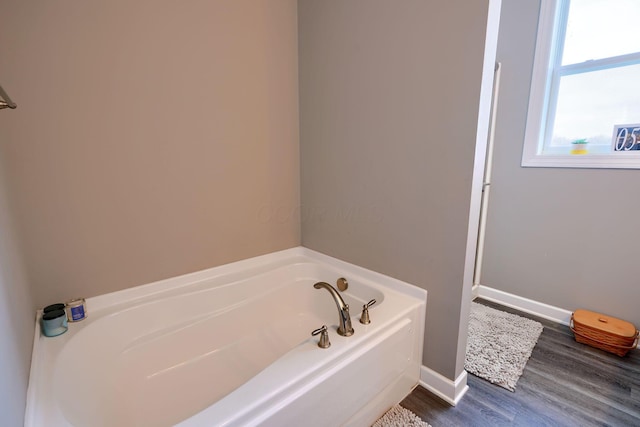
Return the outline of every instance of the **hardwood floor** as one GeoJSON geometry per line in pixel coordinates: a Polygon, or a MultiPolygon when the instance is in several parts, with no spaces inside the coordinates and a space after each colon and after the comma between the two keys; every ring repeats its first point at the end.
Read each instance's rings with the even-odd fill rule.
{"type": "Polygon", "coordinates": [[[575,342],[570,328],[483,300],[477,299],[479,303],[536,320],[543,324],[544,330],[513,393],[470,374],[468,378],[469,390],[456,407],[452,407],[420,386],[401,402],[402,406],[412,411],[434,427],[459,426],[581,426],[640,426],[640,349],[631,350],[624,358],[575,342]]]}

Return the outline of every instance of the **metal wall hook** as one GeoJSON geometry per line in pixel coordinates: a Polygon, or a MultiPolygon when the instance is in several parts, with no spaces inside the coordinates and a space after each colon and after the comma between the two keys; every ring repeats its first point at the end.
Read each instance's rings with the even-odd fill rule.
{"type": "Polygon", "coordinates": [[[370,324],[370,320],[368,308],[375,304],[377,300],[373,299],[368,302],[368,303],[363,305],[363,308],[362,313],[360,319],[360,323],[365,324],[370,324]]]}
{"type": "Polygon", "coordinates": [[[330,343],[328,335],[328,331],[326,325],[323,325],[322,327],[315,330],[311,333],[312,336],[316,336],[316,335],[320,334],[320,338],[318,344],[320,348],[326,348],[330,347],[331,343],[330,343]]]}
{"type": "Polygon", "coordinates": [[[14,109],[18,106],[11,99],[1,86],[0,87],[0,109],[10,108],[14,109]]]}

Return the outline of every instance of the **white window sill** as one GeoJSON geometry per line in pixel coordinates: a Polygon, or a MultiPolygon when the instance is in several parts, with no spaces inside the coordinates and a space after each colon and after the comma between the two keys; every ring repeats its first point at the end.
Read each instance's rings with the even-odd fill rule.
{"type": "Polygon", "coordinates": [[[522,167],[538,167],[579,168],[595,168],[618,169],[640,169],[640,153],[613,153],[609,154],[587,154],[565,155],[536,155],[522,158],[522,167]]]}

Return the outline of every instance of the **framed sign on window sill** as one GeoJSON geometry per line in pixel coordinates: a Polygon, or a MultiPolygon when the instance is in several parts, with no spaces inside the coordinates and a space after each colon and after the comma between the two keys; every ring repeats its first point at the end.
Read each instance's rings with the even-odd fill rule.
{"type": "Polygon", "coordinates": [[[615,125],[614,128],[613,142],[612,144],[614,152],[631,153],[640,151],[640,124],[627,124],[625,125],[615,125]]]}

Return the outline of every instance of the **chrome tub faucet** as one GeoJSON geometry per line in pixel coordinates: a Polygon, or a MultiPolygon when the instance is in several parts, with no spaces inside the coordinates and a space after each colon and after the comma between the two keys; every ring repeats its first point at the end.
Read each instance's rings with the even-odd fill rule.
{"type": "Polygon", "coordinates": [[[335,288],[326,282],[317,282],[314,286],[315,289],[319,289],[324,288],[331,294],[337,306],[339,317],[339,326],[337,331],[339,335],[346,336],[350,336],[354,333],[349,312],[349,306],[345,303],[343,299],[335,288]]]}

